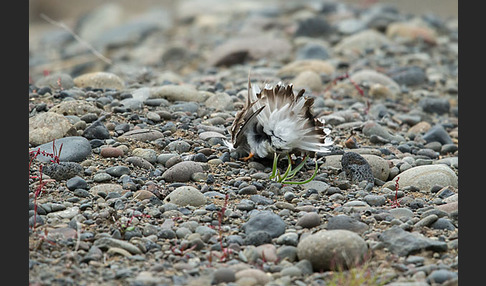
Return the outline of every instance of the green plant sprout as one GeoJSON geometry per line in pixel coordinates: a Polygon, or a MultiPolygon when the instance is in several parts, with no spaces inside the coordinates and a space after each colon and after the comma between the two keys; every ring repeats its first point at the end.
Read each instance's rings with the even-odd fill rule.
{"type": "Polygon", "coordinates": [[[280,173],[277,167],[278,158],[280,154],[274,153],[274,158],[273,163],[272,172],[269,178],[280,183],[287,184],[305,184],[310,182],[316,177],[318,169],[317,161],[315,161],[315,169],[313,175],[309,179],[300,182],[296,181],[288,181],[295,176],[297,172],[301,170],[305,163],[307,157],[305,156],[300,164],[296,168],[292,170],[292,162],[291,158],[289,154],[287,154],[288,162],[288,166],[284,174],[280,175],[280,173]]]}

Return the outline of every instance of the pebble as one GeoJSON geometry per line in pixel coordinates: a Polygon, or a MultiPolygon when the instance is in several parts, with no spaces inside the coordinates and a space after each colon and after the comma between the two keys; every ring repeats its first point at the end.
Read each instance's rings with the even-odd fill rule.
{"type": "Polygon", "coordinates": [[[63,116],[56,113],[50,112],[44,112],[29,118],[29,143],[34,146],[40,145],[67,136],[72,135],[76,135],[76,132],[73,126],[68,119],[63,116]]]}
{"type": "Polygon", "coordinates": [[[313,212],[310,212],[306,213],[297,220],[296,225],[305,228],[312,228],[317,226],[321,224],[321,219],[319,215],[317,213],[313,212]]]}
{"type": "Polygon", "coordinates": [[[373,121],[369,121],[364,124],[364,125],[362,129],[364,135],[370,137],[374,135],[378,136],[385,139],[385,140],[401,142],[405,141],[405,139],[400,135],[394,135],[385,127],[384,127],[373,121]]]}
{"type": "Polygon", "coordinates": [[[195,173],[199,172],[203,172],[203,167],[202,169],[201,163],[190,161],[183,161],[172,166],[168,169],[162,174],[162,178],[168,182],[187,182],[191,180],[191,176],[195,173]]]}
{"type": "MultiPolygon", "coordinates": [[[[422,191],[430,191],[431,188],[436,185],[443,186],[451,186],[455,188],[458,186],[458,178],[454,171],[449,167],[445,165],[441,164],[435,164],[433,165],[428,165],[418,166],[410,168],[399,174],[399,187],[402,189],[409,186],[413,186],[417,188],[422,191]]],[[[383,187],[394,188],[397,178],[395,178],[391,181],[385,183],[383,187]]]]}
{"type": "Polygon", "coordinates": [[[111,157],[115,158],[118,157],[122,157],[124,154],[123,150],[122,150],[119,148],[108,146],[101,148],[100,153],[101,156],[105,158],[109,158],[111,157]]]}
{"type": "Polygon", "coordinates": [[[422,40],[426,42],[431,44],[435,44],[437,40],[437,36],[435,31],[424,25],[422,25],[416,22],[408,21],[410,22],[401,22],[391,23],[387,28],[386,33],[387,37],[399,40],[404,43],[411,43],[419,41],[417,40],[422,40]]]}
{"type": "Polygon", "coordinates": [[[153,141],[160,138],[163,138],[164,136],[161,131],[150,129],[139,129],[135,130],[132,130],[125,133],[117,138],[120,142],[123,142],[133,140],[145,142],[153,141]]]}
{"type": "Polygon", "coordinates": [[[142,254],[142,251],[137,247],[131,243],[123,240],[107,237],[103,237],[94,241],[93,245],[104,251],[114,247],[126,250],[127,251],[132,254],[142,254]]]}
{"type": "Polygon", "coordinates": [[[106,127],[101,121],[97,120],[85,129],[82,135],[86,138],[90,140],[93,139],[108,139],[111,137],[109,131],[106,127]]]}
{"type": "Polygon", "coordinates": [[[53,90],[57,90],[70,89],[74,86],[74,83],[72,78],[69,74],[63,73],[53,73],[41,78],[35,82],[36,86],[41,87],[48,87],[53,90]]]}
{"type": "Polygon", "coordinates": [[[443,269],[436,269],[438,270],[433,270],[427,277],[427,282],[432,284],[433,283],[443,284],[447,281],[452,280],[456,280],[457,282],[458,277],[458,273],[449,270],[443,269]]]}
{"type": "Polygon", "coordinates": [[[206,94],[198,92],[194,87],[187,85],[166,85],[162,86],[156,87],[151,88],[150,93],[150,98],[162,98],[166,99],[170,101],[175,101],[198,102],[204,102],[208,97],[206,94]]]}
{"type": "Polygon", "coordinates": [[[88,185],[86,181],[82,178],[78,176],[75,176],[66,181],[66,186],[69,190],[73,191],[76,189],[87,189],[88,187],[88,185]]]}
{"type": "Polygon", "coordinates": [[[67,100],[55,105],[49,109],[49,112],[65,116],[77,116],[78,118],[86,114],[96,114],[98,115],[103,111],[97,107],[93,104],[89,102],[82,100],[67,100]]]}
{"type": "Polygon", "coordinates": [[[130,168],[126,166],[112,166],[114,167],[109,167],[105,169],[105,172],[112,176],[119,177],[120,177],[123,175],[129,175],[131,172],[130,168]]]}
{"type": "Polygon", "coordinates": [[[389,229],[384,231],[379,237],[380,241],[382,241],[385,247],[387,247],[391,252],[396,254],[400,256],[405,256],[417,253],[423,250],[426,250],[438,252],[443,252],[447,250],[447,244],[444,242],[433,240],[422,235],[418,233],[411,233],[404,230],[398,226],[394,226],[389,229]]]}
{"type": "Polygon", "coordinates": [[[352,231],[361,234],[364,232],[369,229],[368,225],[365,223],[359,221],[349,216],[344,214],[340,214],[332,217],[328,220],[327,227],[325,227],[329,230],[342,229],[352,231]]]}
{"type": "Polygon", "coordinates": [[[334,73],[335,69],[333,65],[326,61],[322,60],[297,60],[287,64],[281,68],[279,70],[277,74],[282,77],[287,76],[296,76],[305,71],[311,71],[317,74],[327,74],[329,75],[334,73]]]}
{"type": "Polygon", "coordinates": [[[264,285],[271,281],[271,276],[266,274],[266,273],[261,270],[257,269],[245,269],[239,271],[235,273],[236,282],[239,284],[246,285],[264,285]]]}
{"type": "Polygon", "coordinates": [[[202,193],[197,189],[193,187],[189,186],[182,186],[177,188],[173,191],[166,197],[165,201],[173,203],[177,205],[182,206],[190,205],[196,207],[204,205],[206,203],[206,199],[202,193]]]}
{"type": "Polygon", "coordinates": [[[112,73],[104,72],[92,72],[94,73],[89,73],[78,76],[73,79],[74,84],[80,88],[86,87],[97,88],[107,89],[106,88],[119,90],[123,90],[125,85],[124,81],[118,76],[112,73]]]}
{"type": "Polygon", "coordinates": [[[139,157],[153,164],[154,163],[157,161],[157,155],[156,151],[152,149],[142,148],[136,148],[132,150],[132,155],[138,157],[139,157]]]}
{"type": "Polygon", "coordinates": [[[215,270],[213,274],[213,278],[212,283],[214,284],[235,282],[236,281],[236,277],[235,272],[233,269],[227,267],[223,267],[215,270]]]}
{"type": "Polygon", "coordinates": [[[134,166],[150,170],[152,170],[156,168],[148,161],[143,158],[139,157],[135,157],[131,156],[133,157],[127,157],[125,160],[125,162],[132,164],[134,166]]]}
{"type": "Polygon", "coordinates": [[[351,269],[362,261],[363,257],[368,253],[368,247],[365,241],[356,233],[348,230],[337,229],[335,230],[322,230],[308,236],[300,241],[297,247],[299,260],[305,259],[310,261],[315,272],[316,271],[324,271],[331,270],[335,267],[342,267],[345,269],[351,269]]]}
{"type": "MultiPolygon", "coordinates": [[[[35,150],[39,149],[42,153],[42,151],[52,154],[56,153],[59,157],[59,160],[63,162],[80,162],[85,160],[88,156],[92,154],[91,146],[89,142],[86,138],[79,136],[70,136],[51,141],[41,145],[34,149],[35,150]],[[55,150],[53,152],[53,144],[55,150]]],[[[48,162],[53,159],[49,156],[45,156],[40,154],[35,158],[42,162],[48,162]]]]}
{"type": "Polygon", "coordinates": [[[391,41],[387,37],[373,29],[367,29],[351,35],[345,37],[334,47],[334,51],[339,53],[354,54],[363,54],[367,50],[371,50],[377,48],[379,48],[384,45],[390,45],[391,41]]]}
{"type": "Polygon", "coordinates": [[[422,137],[426,142],[427,143],[429,143],[435,141],[439,142],[444,145],[445,144],[452,144],[453,142],[451,138],[442,125],[438,124],[436,124],[427,131],[422,137]]]}
{"type": "Polygon", "coordinates": [[[286,224],[281,217],[277,215],[270,211],[257,211],[252,214],[247,222],[243,224],[243,229],[246,234],[249,234],[256,231],[264,231],[268,233],[273,238],[277,237],[285,232],[286,224]]]}

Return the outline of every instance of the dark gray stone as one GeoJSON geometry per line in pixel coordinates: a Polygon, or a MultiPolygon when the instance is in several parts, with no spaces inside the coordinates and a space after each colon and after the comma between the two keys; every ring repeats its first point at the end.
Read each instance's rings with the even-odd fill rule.
{"type": "Polygon", "coordinates": [[[438,252],[442,252],[447,251],[447,243],[430,239],[418,233],[411,233],[404,230],[398,226],[393,226],[393,227],[385,231],[380,235],[379,240],[393,253],[397,254],[401,256],[405,256],[418,253],[424,250],[428,250],[438,252]]]}
{"type": "Polygon", "coordinates": [[[247,235],[253,232],[258,231],[265,231],[270,234],[272,238],[278,237],[285,232],[286,224],[278,215],[270,211],[255,211],[251,216],[248,222],[243,225],[243,229],[247,235]]]}
{"type": "Polygon", "coordinates": [[[84,137],[91,140],[92,139],[108,139],[110,138],[110,134],[108,130],[100,120],[97,121],[93,122],[90,126],[85,129],[83,133],[83,137],[84,137]]]}
{"type": "MultiPolygon", "coordinates": [[[[36,150],[38,149],[42,152],[46,152],[50,154],[57,153],[61,162],[80,162],[86,159],[92,152],[91,146],[89,141],[85,138],[80,136],[71,136],[58,139],[54,140],[54,147],[55,151],[53,151],[53,141],[43,144],[32,150],[36,150]]],[[[41,153],[35,158],[41,162],[48,162],[53,159],[51,156],[46,156],[41,153]]]]}
{"type": "Polygon", "coordinates": [[[430,113],[445,114],[449,112],[450,108],[450,104],[447,98],[439,98],[425,97],[419,101],[419,105],[423,110],[425,112],[430,113]]]}
{"type": "Polygon", "coordinates": [[[78,176],[75,176],[67,181],[66,184],[67,188],[72,191],[76,189],[87,189],[88,187],[87,182],[82,178],[78,176]]]}
{"type": "Polygon", "coordinates": [[[426,142],[427,143],[435,141],[439,142],[443,144],[452,144],[453,142],[451,138],[447,132],[442,125],[438,124],[436,125],[435,125],[426,132],[422,137],[426,142]]]}
{"type": "Polygon", "coordinates": [[[105,169],[105,172],[113,176],[119,177],[125,174],[127,175],[130,174],[131,171],[130,171],[129,167],[125,166],[115,166],[113,167],[109,167],[105,169]]]}
{"type": "Polygon", "coordinates": [[[353,218],[343,214],[341,214],[333,217],[328,220],[327,227],[328,230],[339,229],[343,229],[352,231],[360,234],[364,232],[369,229],[368,225],[353,218]]]}
{"type": "Polygon", "coordinates": [[[263,244],[270,243],[272,242],[272,238],[268,232],[261,230],[249,233],[246,237],[244,241],[245,246],[246,245],[251,245],[258,246],[263,244]]]}

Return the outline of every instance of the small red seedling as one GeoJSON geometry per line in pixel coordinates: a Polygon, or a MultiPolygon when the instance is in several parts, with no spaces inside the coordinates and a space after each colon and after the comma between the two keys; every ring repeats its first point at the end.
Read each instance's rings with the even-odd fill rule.
{"type": "MultiPolygon", "coordinates": [[[[29,155],[30,159],[29,164],[29,172],[33,161],[40,154],[44,156],[52,158],[49,162],[55,163],[59,163],[61,159],[59,159],[61,152],[63,144],[60,145],[59,152],[55,145],[55,140],[53,140],[53,152],[51,153],[45,151],[41,151],[39,147],[36,151],[29,151],[29,155]]],[[[43,166],[42,163],[39,167],[39,176],[29,176],[29,178],[34,179],[39,179],[39,184],[36,188],[34,192],[34,218],[33,229],[35,230],[36,225],[37,203],[37,199],[41,194],[46,183],[42,178],[43,172],[43,166]]]]}
{"type": "Polygon", "coordinates": [[[400,204],[398,200],[398,196],[399,182],[399,178],[401,177],[397,177],[396,181],[395,182],[395,192],[396,190],[394,201],[393,201],[391,206],[393,207],[391,208],[398,207],[400,206],[400,204]]]}

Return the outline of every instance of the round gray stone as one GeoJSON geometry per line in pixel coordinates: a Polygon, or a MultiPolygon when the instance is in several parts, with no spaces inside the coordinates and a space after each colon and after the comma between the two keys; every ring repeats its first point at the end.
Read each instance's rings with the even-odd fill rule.
{"type": "Polygon", "coordinates": [[[357,234],[351,231],[345,230],[323,230],[308,236],[299,242],[297,248],[299,260],[305,259],[309,260],[312,264],[314,271],[324,271],[336,269],[339,267],[343,267],[343,269],[349,269],[358,264],[362,263],[365,257],[368,253],[368,247],[366,241],[357,234]]]}
{"type": "Polygon", "coordinates": [[[189,205],[194,206],[200,206],[205,204],[206,200],[203,194],[197,189],[193,187],[189,186],[182,186],[177,188],[168,195],[165,199],[166,202],[170,202],[180,206],[185,206],[189,205]]]}

